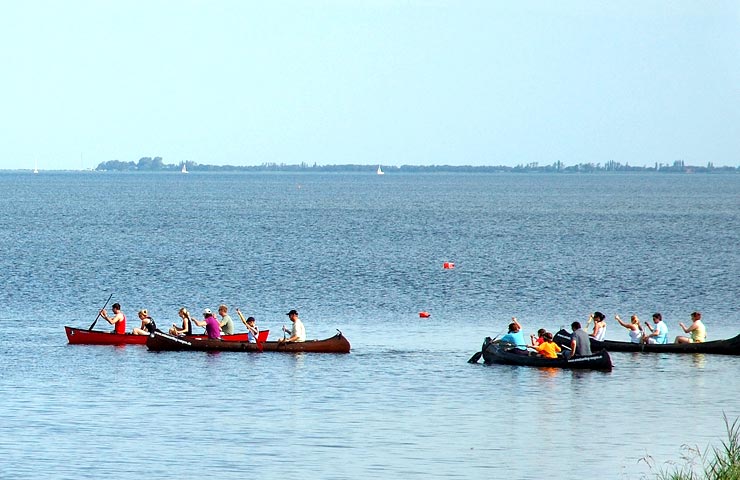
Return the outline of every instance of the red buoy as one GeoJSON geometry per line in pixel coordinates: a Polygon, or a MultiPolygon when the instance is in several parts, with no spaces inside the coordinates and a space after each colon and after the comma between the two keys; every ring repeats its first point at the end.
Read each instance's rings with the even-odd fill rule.
{"type": "Polygon", "coordinates": [[[446,269],[454,269],[455,265],[453,262],[444,262],[443,264],[443,268],[446,269]]]}
{"type": "Polygon", "coordinates": [[[430,313],[425,311],[421,311],[423,312],[419,312],[419,317],[422,318],[428,318],[430,317],[430,313]]]}

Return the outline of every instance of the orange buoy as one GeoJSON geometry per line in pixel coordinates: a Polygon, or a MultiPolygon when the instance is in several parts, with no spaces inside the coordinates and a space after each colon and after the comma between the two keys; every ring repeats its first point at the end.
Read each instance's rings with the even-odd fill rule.
{"type": "Polygon", "coordinates": [[[430,313],[425,311],[421,311],[423,312],[419,312],[419,317],[422,318],[428,318],[430,317],[430,313]]]}
{"type": "Polygon", "coordinates": [[[455,268],[455,264],[452,262],[444,262],[443,264],[443,268],[446,269],[453,269],[455,268]]]}

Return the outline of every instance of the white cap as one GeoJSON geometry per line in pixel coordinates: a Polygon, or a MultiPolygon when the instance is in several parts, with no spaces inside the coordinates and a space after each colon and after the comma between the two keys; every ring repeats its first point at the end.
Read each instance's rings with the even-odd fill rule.
{"type": "Polygon", "coordinates": [[[208,314],[212,314],[212,311],[208,308],[207,308],[203,310],[203,314],[205,315],[208,314]]]}

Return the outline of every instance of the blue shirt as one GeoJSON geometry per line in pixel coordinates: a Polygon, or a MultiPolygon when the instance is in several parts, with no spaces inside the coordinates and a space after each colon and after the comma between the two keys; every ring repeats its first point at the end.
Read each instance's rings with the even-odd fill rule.
{"type": "Polygon", "coordinates": [[[526,350],[526,342],[523,334],[520,330],[519,332],[512,332],[508,333],[501,338],[500,341],[510,343],[514,345],[521,350],[526,350]]]}
{"type": "Polygon", "coordinates": [[[667,337],[668,331],[667,326],[662,320],[656,324],[655,329],[659,334],[654,337],[657,344],[667,344],[667,337]]]}

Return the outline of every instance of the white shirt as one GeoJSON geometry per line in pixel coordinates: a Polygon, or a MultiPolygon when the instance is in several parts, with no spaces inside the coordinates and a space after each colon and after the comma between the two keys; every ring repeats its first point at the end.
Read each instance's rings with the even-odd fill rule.
{"type": "Polygon", "coordinates": [[[291,337],[297,337],[296,341],[301,342],[305,341],[306,337],[305,327],[304,326],[300,319],[296,318],[296,319],[293,323],[293,325],[291,333],[291,337]]]}

